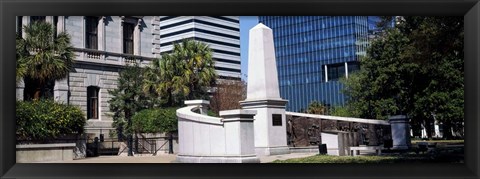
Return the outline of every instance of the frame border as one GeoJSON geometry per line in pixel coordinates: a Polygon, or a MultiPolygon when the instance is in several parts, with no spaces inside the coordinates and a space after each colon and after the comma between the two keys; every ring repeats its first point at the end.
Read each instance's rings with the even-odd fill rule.
{"type": "Polygon", "coordinates": [[[298,1],[276,0],[265,0],[261,1],[249,0],[204,0],[200,1],[190,0],[141,0],[137,1],[129,0],[106,0],[92,1],[66,0],[62,1],[56,0],[22,0],[18,1],[4,0],[0,2],[0,37],[1,41],[0,78],[0,137],[0,177],[5,178],[124,178],[261,178],[312,178],[316,177],[331,178],[479,178],[479,161],[480,157],[479,128],[479,87],[480,67],[478,61],[480,57],[480,3],[476,0],[459,1],[455,0],[413,0],[409,1],[393,0],[302,0],[298,1]],[[156,15],[160,14],[177,15],[330,15],[420,15],[433,16],[437,15],[448,16],[464,16],[465,31],[465,136],[465,164],[391,164],[386,165],[364,164],[245,164],[92,164],[15,164],[15,132],[15,59],[14,47],[15,41],[15,16],[20,15],[99,15],[156,15]]]}

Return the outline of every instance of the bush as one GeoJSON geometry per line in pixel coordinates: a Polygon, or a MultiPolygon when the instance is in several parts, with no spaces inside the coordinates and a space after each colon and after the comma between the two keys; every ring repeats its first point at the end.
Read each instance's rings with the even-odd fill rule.
{"type": "Polygon", "coordinates": [[[177,108],[166,108],[164,109],[146,109],[139,112],[135,114],[132,118],[132,127],[134,131],[142,133],[154,133],[169,132],[173,132],[177,130],[178,126],[176,112],[177,108]]]}
{"type": "Polygon", "coordinates": [[[17,140],[22,141],[28,140],[32,142],[45,142],[52,139],[70,134],[82,134],[86,120],[86,119],[82,111],[78,107],[57,103],[52,100],[43,100],[25,101],[16,101],[16,136],[17,140]]]}

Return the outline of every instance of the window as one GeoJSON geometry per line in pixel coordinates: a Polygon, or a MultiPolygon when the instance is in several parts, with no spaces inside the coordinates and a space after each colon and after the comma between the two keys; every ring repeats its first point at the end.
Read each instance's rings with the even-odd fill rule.
{"type": "Polygon", "coordinates": [[[338,63],[340,64],[335,64],[327,65],[328,79],[327,81],[336,80],[337,80],[345,75],[345,67],[344,63],[338,63]]]}
{"type": "Polygon", "coordinates": [[[360,65],[358,61],[354,61],[352,62],[348,62],[348,71],[349,75],[351,73],[353,73],[360,70],[360,65]]]}
{"type": "Polygon", "coordinates": [[[124,22],[123,25],[123,53],[129,54],[133,54],[134,50],[133,51],[134,47],[133,45],[134,43],[134,33],[133,35],[134,29],[134,24],[124,22]]]}
{"type": "Polygon", "coordinates": [[[31,20],[32,22],[41,21],[46,21],[46,16],[31,16],[31,20]]]}
{"type": "Polygon", "coordinates": [[[98,119],[99,107],[99,98],[98,96],[99,92],[99,88],[94,86],[90,86],[88,87],[87,88],[87,115],[88,119],[98,119]]]}
{"type": "Polygon", "coordinates": [[[98,49],[98,18],[96,17],[87,16],[86,19],[85,23],[86,29],[86,40],[85,47],[89,49],[98,49]]]}
{"type": "Polygon", "coordinates": [[[58,16],[53,16],[53,20],[54,30],[54,35],[56,38],[57,34],[57,28],[58,20],[58,16]]]}
{"type": "Polygon", "coordinates": [[[19,36],[22,36],[23,20],[23,16],[17,16],[17,32],[19,36]]]}
{"type": "Polygon", "coordinates": [[[50,80],[46,81],[44,86],[43,87],[39,87],[37,81],[31,78],[26,77],[23,79],[25,84],[24,93],[24,100],[30,100],[35,98],[35,96],[42,98],[49,99],[53,99],[54,93],[55,80],[50,80]]]}

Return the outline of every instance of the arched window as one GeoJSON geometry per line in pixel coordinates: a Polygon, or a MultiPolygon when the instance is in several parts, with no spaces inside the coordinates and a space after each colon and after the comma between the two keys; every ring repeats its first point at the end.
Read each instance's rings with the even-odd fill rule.
{"type": "Polygon", "coordinates": [[[99,97],[99,88],[95,86],[91,86],[87,87],[87,115],[88,119],[99,119],[99,97]]]}

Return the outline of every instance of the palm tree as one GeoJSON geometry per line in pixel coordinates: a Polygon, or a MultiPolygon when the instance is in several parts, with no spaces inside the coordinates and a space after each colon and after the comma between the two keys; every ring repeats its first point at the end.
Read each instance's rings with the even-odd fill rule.
{"type": "Polygon", "coordinates": [[[190,91],[184,78],[183,73],[183,65],[175,58],[168,54],[163,54],[161,59],[156,59],[152,62],[150,66],[146,68],[145,77],[143,85],[144,92],[149,93],[162,98],[166,101],[166,106],[174,106],[179,101],[179,97],[189,93],[190,91]]]}
{"type": "Polygon", "coordinates": [[[311,102],[305,111],[306,113],[311,114],[318,114],[323,115],[327,114],[328,110],[327,106],[317,101],[312,101],[314,102],[311,102]]]}
{"type": "Polygon", "coordinates": [[[214,62],[212,58],[212,51],[207,44],[198,41],[187,39],[178,44],[174,44],[173,54],[174,58],[178,59],[182,62],[181,64],[185,65],[184,70],[184,78],[186,81],[190,91],[186,97],[188,100],[195,99],[206,98],[208,88],[215,83],[217,77],[214,66],[214,62]]]}
{"type": "Polygon", "coordinates": [[[24,31],[26,35],[25,39],[18,39],[16,48],[17,54],[17,67],[21,70],[17,70],[17,79],[24,79],[27,86],[31,86],[31,90],[27,90],[27,97],[38,99],[45,96],[45,90],[48,84],[56,80],[64,79],[72,69],[74,57],[73,49],[70,43],[70,37],[66,32],[59,33],[56,37],[55,34],[54,28],[50,23],[42,22],[33,22],[29,25],[24,27],[24,31]]]}
{"type": "Polygon", "coordinates": [[[17,61],[16,66],[16,81],[17,83],[21,81],[24,77],[26,73],[26,67],[24,61],[21,59],[24,59],[24,55],[29,53],[28,52],[27,50],[26,50],[24,41],[20,35],[18,34],[17,33],[16,40],[16,57],[17,61]]]}
{"type": "Polygon", "coordinates": [[[180,103],[180,101],[187,99],[197,99],[205,97],[208,89],[216,80],[216,75],[212,58],[212,50],[204,43],[188,39],[174,45],[173,51],[169,54],[163,54],[161,58],[153,61],[151,65],[147,68],[143,88],[145,92],[155,93],[159,96],[167,101],[167,106],[174,106],[180,103]]]}

